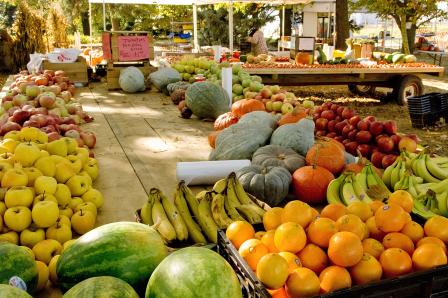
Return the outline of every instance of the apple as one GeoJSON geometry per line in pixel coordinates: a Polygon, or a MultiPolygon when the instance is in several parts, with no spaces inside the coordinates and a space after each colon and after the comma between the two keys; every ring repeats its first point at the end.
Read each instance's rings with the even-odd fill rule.
{"type": "Polygon", "coordinates": [[[1,126],[0,136],[1,135],[3,135],[11,131],[19,131],[21,128],[20,124],[11,121],[7,121],[6,123],[1,126]]]}
{"type": "Polygon", "coordinates": [[[384,136],[384,137],[379,138],[377,141],[377,145],[381,152],[386,153],[392,152],[394,147],[394,143],[392,139],[389,137],[384,136]]]}
{"type": "Polygon", "coordinates": [[[27,186],[32,187],[34,186],[34,183],[38,176],[43,176],[43,174],[40,170],[35,167],[25,167],[27,168],[23,168],[23,170],[28,177],[28,182],[27,186]]]}
{"type": "Polygon", "coordinates": [[[421,140],[416,134],[407,134],[406,136],[412,139],[418,144],[422,141],[421,140]]]}
{"type": "Polygon", "coordinates": [[[31,222],[31,212],[28,207],[20,206],[16,206],[8,209],[6,211],[4,215],[4,222],[7,227],[11,230],[15,231],[16,232],[20,232],[24,230],[30,226],[31,222]]]}
{"type": "Polygon", "coordinates": [[[14,152],[15,158],[15,160],[21,164],[22,166],[27,167],[32,166],[36,160],[40,157],[40,150],[38,146],[34,143],[30,142],[26,143],[21,143],[17,145],[14,152]]]}
{"type": "Polygon", "coordinates": [[[54,176],[55,177],[57,182],[59,183],[63,183],[67,182],[70,178],[77,174],[76,173],[70,162],[61,162],[57,164],[56,165],[56,172],[54,176]]]}
{"type": "Polygon", "coordinates": [[[354,116],[349,119],[349,123],[354,126],[356,127],[357,125],[361,120],[360,116],[356,115],[354,116]]]}
{"type": "Polygon", "coordinates": [[[47,144],[46,150],[52,155],[56,155],[64,157],[67,156],[68,149],[66,140],[62,139],[57,139],[59,140],[52,141],[48,143],[47,144]]]}
{"type": "Polygon", "coordinates": [[[70,101],[71,97],[72,97],[70,92],[68,91],[62,91],[59,95],[67,104],[70,101]]]}
{"type": "Polygon", "coordinates": [[[57,200],[59,206],[65,206],[69,204],[71,200],[71,193],[69,187],[64,184],[59,183],[57,186],[56,191],[54,195],[57,200]]]}
{"type": "Polygon", "coordinates": [[[73,168],[75,172],[75,173],[79,173],[81,170],[83,166],[82,162],[79,158],[78,156],[72,154],[67,156],[67,159],[73,168]]]}
{"type": "Polygon", "coordinates": [[[62,116],[62,112],[60,108],[54,107],[56,108],[53,108],[48,111],[49,115],[52,115],[54,117],[60,117],[62,116]]]}
{"type": "Polygon", "coordinates": [[[405,150],[412,153],[415,153],[417,148],[417,144],[415,140],[407,136],[403,136],[405,137],[402,137],[400,141],[399,140],[398,149],[401,151],[405,150]]]}
{"type": "Polygon", "coordinates": [[[360,131],[356,133],[356,138],[355,138],[357,142],[361,144],[365,144],[369,143],[372,139],[372,134],[368,131],[360,131]]]}
{"type": "Polygon", "coordinates": [[[347,142],[344,146],[347,152],[353,155],[356,155],[357,154],[356,149],[357,151],[358,143],[355,141],[351,141],[353,142],[347,142]]]}
{"type": "Polygon", "coordinates": [[[323,112],[325,110],[331,110],[332,103],[330,102],[326,102],[322,104],[322,108],[323,112]]]}
{"type": "Polygon", "coordinates": [[[345,108],[344,106],[339,106],[336,111],[337,115],[342,116],[342,113],[345,108]]]}
{"type": "Polygon", "coordinates": [[[337,121],[335,120],[331,120],[327,123],[326,127],[329,132],[336,132],[335,126],[337,123],[337,121]]]}
{"type": "Polygon", "coordinates": [[[260,92],[261,96],[266,99],[270,99],[272,97],[273,93],[271,89],[267,87],[263,87],[261,91],[260,92]]]}
{"type": "Polygon", "coordinates": [[[38,203],[44,201],[51,201],[57,204],[58,202],[55,196],[50,194],[40,194],[36,196],[33,201],[33,206],[34,206],[38,203]]]}
{"type": "Polygon", "coordinates": [[[71,199],[70,202],[68,205],[65,206],[61,206],[60,209],[60,216],[65,216],[69,218],[71,218],[74,212],[73,213],[72,207],[71,209],[69,205],[71,203],[71,199]]]}
{"type": "Polygon", "coordinates": [[[31,120],[28,120],[23,123],[23,127],[32,127],[39,128],[39,124],[35,121],[31,120]]]}
{"type": "Polygon", "coordinates": [[[323,107],[321,106],[317,106],[314,110],[314,112],[319,114],[323,111],[323,107]]]}
{"type": "Polygon", "coordinates": [[[370,129],[369,129],[373,136],[377,136],[381,134],[383,131],[383,125],[382,123],[378,121],[375,121],[370,123],[370,129]]]}
{"type": "Polygon", "coordinates": [[[56,128],[52,125],[48,125],[40,128],[42,132],[45,132],[43,133],[48,134],[52,132],[56,132],[59,135],[57,132],[56,128]]]}
{"type": "Polygon", "coordinates": [[[31,115],[36,115],[40,114],[44,115],[48,115],[48,111],[47,108],[43,107],[36,107],[31,113],[31,115]]]}
{"type": "MultiPolygon", "coordinates": [[[[55,178],[47,176],[38,176],[35,181],[34,186],[36,193],[41,194],[53,194],[56,192],[57,182],[55,178]]],[[[57,168],[57,167],[60,164],[56,165],[56,174],[58,173],[57,168]]]]}
{"type": "Polygon", "coordinates": [[[56,98],[55,94],[51,92],[46,92],[41,94],[40,94],[37,99],[41,107],[46,107],[44,108],[50,109],[54,106],[56,98]]]}
{"type": "Polygon", "coordinates": [[[324,130],[318,130],[320,131],[316,131],[315,136],[319,137],[326,136],[327,132],[324,130]]]}
{"type": "Polygon", "coordinates": [[[9,132],[4,135],[4,139],[12,139],[18,141],[20,140],[20,131],[11,131],[9,132]]]}
{"type": "Polygon", "coordinates": [[[356,136],[358,132],[358,130],[356,129],[354,129],[350,131],[347,136],[350,140],[354,141],[356,140],[356,136]]]}
{"type": "Polygon", "coordinates": [[[334,139],[341,143],[342,143],[345,138],[342,136],[337,136],[335,137],[334,138],[334,139]]]}
{"type": "Polygon", "coordinates": [[[276,94],[280,92],[280,87],[278,85],[274,85],[272,86],[268,86],[273,94],[276,94]]]}
{"type": "Polygon", "coordinates": [[[76,139],[80,138],[80,134],[79,131],[75,130],[69,130],[65,132],[64,136],[67,137],[71,138],[76,139]]]}
{"type": "Polygon", "coordinates": [[[26,103],[28,101],[28,97],[26,95],[20,94],[18,94],[13,97],[13,105],[17,106],[21,106],[21,105],[26,103]]]}
{"type": "Polygon", "coordinates": [[[326,134],[326,137],[333,138],[337,136],[336,132],[330,132],[326,134]]]}
{"type": "Polygon", "coordinates": [[[44,156],[42,157],[41,157],[35,162],[34,167],[38,169],[43,175],[47,176],[52,177],[55,175],[56,169],[56,165],[52,158],[49,156],[44,156]]]}
{"type": "Polygon", "coordinates": [[[319,113],[314,113],[313,116],[313,121],[315,121],[320,118],[321,118],[321,114],[319,113]]]}
{"type": "MultiPolygon", "coordinates": [[[[328,119],[324,118],[320,118],[316,120],[315,125],[316,129],[319,130],[326,130],[327,128],[328,123],[329,123],[328,119]]],[[[335,120],[330,120],[333,121],[335,120]]]]}
{"type": "Polygon", "coordinates": [[[39,95],[41,91],[39,87],[35,85],[30,85],[26,87],[26,93],[25,91],[26,96],[30,98],[34,98],[38,96],[39,95]]]}
{"type": "Polygon", "coordinates": [[[267,112],[269,112],[273,111],[273,101],[268,101],[267,103],[266,101],[265,107],[267,112]]]}
{"type": "Polygon", "coordinates": [[[54,131],[54,132],[47,133],[48,138],[48,142],[50,142],[58,140],[61,138],[60,134],[58,132],[54,131]]]}
{"type": "Polygon", "coordinates": [[[46,116],[42,114],[35,114],[30,116],[29,121],[35,121],[38,125],[39,127],[43,127],[47,125],[47,116],[46,116]]]}
{"type": "Polygon", "coordinates": [[[19,139],[22,141],[31,142],[35,142],[38,138],[40,131],[38,128],[30,127],[24,127],[20,130],[19,135],[19,139]]]}
{"type": "Polygon", "coordinates": [[[335,111],[333,112],[337,113],[337,110],[340,106],[338,104],[334,103],[332,103],[330,107],[330,110],[335,111]]]}
{"type": "Polygon", "coordinates": [[[359,144],[357,147],[357,152],[359,151],[363,157],[369,158],[368,157],[370,156],[371,152],[371,147],[367,144],[359,144]]]}
{"type": "Polygon", "coordinates": [[[9,111],[12,107],[13,108],[14,105],[13,105],[12,101],[9,101],[2,103],[2,106],[5,111],[9,111]]]}
{"type": "Polygon", "coordinates": [[[104,198],[101,192],[98,190],[94,188],[91,188],[81,196],[84,202],[92,202],[98,209],[102,207],[104,203],[104,198]]]}
{"type": "Polygon", "coordinates": [[[64,137],[60,139],[64,141],[65,141],[67,146],[67,154],[76,154],[77,151],[76,150],[78,146],[78,144],[75,139],[67,137],[64,137]]]}
{"type": "Polygon", "coordinates": [[[48,265],[53,257],[53,256],[60,255],[60,254],[62,250],[62,245],[57,241],[53,239],[46,239],[37,243],[32,249],[36,257],[36,260],[40,261],[48,265]]]}
{"type": "Polygon", "coordinates": [[[80,210],[86,211],[90,211],[96,218],[97,214],[97,208],[95,204],[91,202],[86,202],[79,204],[74,211],[75,211],[75,213],[79,211],[80,210]]]}
{"type": "Polygon", "coordinates": [[[348,108],[344,108],[341,115],[343,119],[348,119],[352,118],[355,114],[355,113],[352,109],[348,108]]]}
{"type": "Polygon", "coordinates": [[[82,196],[88,189],[90,187],[87,178],[83,176],[79,175],[74,175],[65,183],[69,188],[71,192],[72,196],[82,196]]]}
{"type": "Polygon", "coordinates": [[[59,215],[59,211],[57,203],[47,200],[39,202],[33,206],[31,213],[32,213],[32,218],[34,222],[38,227],[45,228],[49,227],[55,224],[59,215]]]}
{"type": "Polygon", "coordinates": [[[396,122],[392,120],[388,120],[383,123],[384,130],[387,134],[392,135],[396,134],[397,132],[397,126],[396,122]]]}
{"type": "Polygon", "coordinates": [[[1,181],[1,187],[6,188],[16,186],[26,186],[28,183],[28,177],[24,171],[22,169],[18,168],[12,168],[6,170],[1,181]]]}
{"type": "Polygon", "coordinates": [[[33,202],[34,196],[32,189],[28,187],[24,186],[13,186],[6,191],[4,200],[7,208],[9,208],[19,206],[23,206],[27,207],[31,206],[32,202],[33,202]]]}
{"type": "Polygon", "coordinates": [[[76,154],[78,157],[82,162],[83,166],[85,166],[90,161],[89,158],[89,150],[87,148],[83,147],[80,147],[76,148],[76,154]]]}
{"type": "Polygon", "coordinates": [[[53,86],[49,86],[46,88],[47,92],[53,93],[54,95],[58,95],[60,94],[62,90],[61,90],[60,86],[56,85],[51,85],[53,86]]]}
{"type": "Polygon", "coordinates": [[[401,139],[401,136],[394,134],[389,137],[393,140],[394,144],[394,147],[397,149],[399,149],[399,143],[401,139]]]}
{"type": "Polygon", "coordinates": [[[48,228],[46,232],[46,238],[49,239],[53,239],[57,241],[62,244],[71,239],[72,239],[72,234],[71,227],[57,222],[56,224],[48,228]]]}
{"type": "Polygon", "coordinates": [[[95,224],[95,216],[90,211],[80,210],[78,212],[74,213],[71,219],[72,225],[73,230],[77,233],[81,235],[86,233],[94,228],[95,224]]]}
{"type": "MultiPolygon", "coordinates": [[[[258,94],[259,95],[257,95],[253,98],[260,101],[262,101],[263,97],[262,96],[258,94]]],[[[62,117],[62,112],[61,115],[62,117]]],[[[68,114],[68,111],[67,112],[68,114]]]]}
{"type": "Polygon", "coordinates": [[[72,199],[69,204],[69,207],[73,210],[75,210],[77,205],[82,204],[84,202],[81,197],[72,197],[72,199]]]}
{"type": "Polygon", "coordinates": [[[378,151],[374,151],[376,152],[372,152],[371,159],[372,164],[376,167],[379,168],[383,168],[382,163],[383,157],[384,159],[385,154],[378,151]]]}
{"type": "Polygon", "coordinates": [[[38,272],[38,283],[37,281],[36,291],[40,291],[44,289],[49,281],[50,273],[48,268],[46,264],[40,261],[35,261],[38,272]]]}
{"type": "Polygon", "coordinates": [[[283,105],[283,102],[281,101],[274,101],[272,105],[273,109],[273,111],[277,112],[281,112],[281,109],[283,105]]]}
{"type": "Polygon", "coordinates": [[[283,93],[277,93],[279,94],[274,94],[272,97],[273,100],[276,101],[284,101],[286,99],[286,95],[283,93]]]}
{"type": "Polygon", "coordinates": [[[341,135],[345,126],[347,126],[348,122],[345,120],[341,122],[337,122],[335,125],[335,131],[340,135],[341,135]]]}
{"type": "Polygon", "coordinates": [[[41,228],[37,228],[35,225],[31,224],[27,229],[23,230],[20,234],[20,241],[21,245],[28,246],[26,247],[32,248],[39,242],[45,239],[45,231],[41,228]]]}
{"type": "Polygon", "coordinates": [[[346,124],[342,130],[342,135],[348,137],[348,134],[355,129],[354,126],[353,126],[349,124],[347,124],[347,126],[346,124]]]}
{"type": "MultiPolygon", "coordinates": [[[[283,103],[281,110],[282,114],[285,114],[293,111],[294,109],[293,105],[290,103],[283,103]]],[[[95,141],[92,146],[93,147],[90,147],[88,143],[87,143],[85,138],[83,136],[82,138],[83,140],[89,148],[92,148],[93,148],[96,141],[96,137],[95,140],[95,141]]],[[[87,138],[91,138],[89,140],[92,140],[91,137],[87,136],[87,138]]],[[[92,144],[91,141],[89,141],[90,143],[91,144],[92,144]]],[[[84,132],[80,133],[83,134],[83,133],[84,132]]],[[[88,133],[87,131],[86,133],[88,133]]]]}
{"type": "Polygon", "coordinates": [[[393,164],[398,156],[391,154],[387,155],[385,155],[382,160],[382,167],[385,168],[386,168],[393,164]]]}
{"type": "Polygon", "coordinates": [[[363,119],[364,120],[370,122],[375,122],[376,120],[377,119],[373,116],[368,116],[363,119]]]}
{"type": "Polygon", "coordinates": [[[370,122],[365,120],[362,120],[357,123],[357,128],[360,130],[365,131],[369,131],[370,126],[370,122]]]}
{"type": "Polygon", "coordinates": [[[303,107],[308,108],[306,109],[310,109],[314,108],[314,102],[310,100],[304,100],[303,103],[303,107]]]}
{"type": "Polygon", "coordinates": [[[326,118],[327,120],[331,120],[335,119],[336,115],[335,115],[334,111],[330,110],[326,110],[322,112],[321,115],[322,118],[326,118]]]}

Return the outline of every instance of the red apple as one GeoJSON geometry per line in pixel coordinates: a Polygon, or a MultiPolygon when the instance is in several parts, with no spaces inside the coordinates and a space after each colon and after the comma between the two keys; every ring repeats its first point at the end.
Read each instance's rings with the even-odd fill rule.
{"type": "Polygon", "coordinates": [[[389,137],[389,135],[385,134],[379,134],[381,135],[375,136],[375,142],[376,142],[382,137],[389,137]]]}
{"type": "Polygon", "coordinates": [[[47,115],[48,113],[48,109],[44,107],[38,107],[34,109],[31,113],[33,115],[38,114],[47,115]]]}
{"type": "Polygon", "coordinates": [[[342,118],[347,119],[349,119],[355,115],[355,113],[352,109],[348,108],[344,108],[344,110],[342,112],[342,118]]]}
{"type": "Polygon", "coordinates": [[[35,122],[38,124],[38,127],[42,127],[47,125],[48,124],[49,124],[47,120],[48,120],[47,116],[46,115],[38,114],[36,115],[32,115],[29,119],[30,121],[35,122]]]}
{"type": "Polygon", "coordinates": [[[363,119],[364,120],[369,122],[373,122],[376,121],[376,118],[373,116],[368,116],[363,119]]]}
{"type": "Polygon", "coordinates": [[[346,139],[342,136],[337,136],[335,137],[334,138],[334,139],[341,143],[346,139]]]}
{"type": "Polygon", "coordinates": [[[80,138],[80,133],[76,130],[69,130],[65,132],[64,136],[67,137],[73,138],[76,139],[80,138]]]}
{"type": "Polygon", "coordinates": [[[318,136],[326,136],[326,131],[324,130],[318,130],[320,131],[316,131],[315,135],[318,136]]]}
{"type": "Polygon", "coordinates": [[[412,139],[418,144],[422,141],[421,140],[416,134],[410,134],[406,135],[406,136],[412,139]]]}
{"type": "Polygon", "coordinates": [[[8,111],[8,115],[11,116],[15,113],[13,112],[19,111],[17,110],[21,110],[21,108],[17,106],[13,106],[15,107],[11,107],[8,111]]]}
{"type": "Polygon", "coordinates": [[[389,137],[393,140],[395,148],[399,149],[398,148],[398,145],[401,139],[401,136],[394,134],[389,137]]]}
{"type": "Polygon", "coordinates": [[[83,131],[80,134],[81,137],[85,144],[86,146],[87,144],[88,148],[94,148],[96,143],[96,137],[94,133],[93,132],[83,131]]]}
{"type": "Polygon", "coordinates": [[[381,134],[383,131],[383,125],[382,123],[378,121],[373,121],[375,122],[371,122],[370,127],[370,129],[369,129],[372,134],[372,135],[376,136],[381,134]]]}
{"type": "Polygon", "coordinates": [[[336,123],[335,126],[335,130],[340,136],[342,133],[344,128],[347,124],[348,123],[345,119],[344,121],[336,123]]]}
{"type": "Polygon", "coordinates": [[[7,121],[6,123],[2,125],[0,133],[0,135],[3,135],[10,131],[19,131],[21,128],[21,126],[17,123],[11,121],[7,121]]]}
{"type": "Polygon", "coordinates": [[[384,137],[386,136],[379,138],[377,141],[378,148],[379,148],[381,152],[386,153],[392,152],[394,148],[394,144],[393,140],[389,137],[384,137]]]}
{"type": "Polygon", "coordinates": [[[334,103],[333,103],[330,108],[330,109],[336,113],[337,113],[337,111],[339,107],[339,105],[334,103]]]}
{"type": "Polygon", "coordinates": [[[38,96],[38,100],[41,107],[50,108],[54,107],[55,99],[56,98],[54,94],[50,92],[46,92],[44,93],[43,93],[38,96]]]}
{"type": "Polygon", "coordinates": [[[47,133],[48,139],[49,142],[60,139],[61,137],[58,132],[49,132],[51,133],[47,133]]]}
{"type": "Polygon", "coordinates": [[[365,120],[362,120],[357,123],[357,127],[359,130],[368,131],[370,127],[370,122],[369,122],[365,120]]]}
{"type": "Polygon", "coordinates": [[[357,146],[357,151],[359,151],[363,157],[364,157],[368,158],[371,153],[371,147],[369,145],[365,144],[361,144],[357,146]]]}
{"type": "Polygon", "coordinates": [[[30,112],[25,110],[17,110],[13,113],[12,118],[12,120],[17,123],[21,124],[27,120],[28,120],[30,116],[30,112]]]}
{"type": "Polygon", "coordinates": [[[371,161],[374,166],[378,168],[383,168],[382,163],[383,157],[386,156],[386,155],[378,151],[373,152],[373,150],[371,156],[371,161]]]}
{"type": "Polygon", "coordinates": [[[411,138],[407,136],[403,136],[405,137],[402,137],[400,141],[399,140],[398,148],[400,151],[405,150],[413,153],[415,152],[417,148],[417,144],[414,139],[411,138]]]}
{"type": "Polygon", "coordinates": [[[330,132],[336,132],[335,127],[335,126],[337,123],[337,121],[335,120],[330,120],[329,122],[328,120],[327,126],[327,130],[330,132]]]}
{"type": "Polygon", "coordinates": [[[314,111],[315,113],[321,115],[319,114],[323,111],[323,107],[322,106],[318,106],[316,107],[315,107],[314,111]]]}
{"type": "Polygon", "coordinates": [[[334,111],[330,110],[326,110],[322,112],[321,115],[322,118],[326,118],[327,120],[331,120],[335,119],[336,115],[335,115],[334,111]]]}
{"type": "Polygon", "coordinates": [[[339,106],[337,110],[337,114],[340,116],[342,116],[342,113],[345,108],[346,107],[340,106],[339,106]]]}
{"type": "Polygon", "coordinates": [[[397,126],[396,122],[392,120],[388,120],[383,123],[384,129],[384,131],[390,135],[393,135],[397,133],[397,126]]]}
{"type": "Polygon", "coordinates": [[[56,128],[52,125],[49,125],[42,127],[39,129],[46,133],[49,134],[47,133],[53,132],[57,132],[56,128]]]}
{"type": "Polygon", "coordinates": [[[358,143],[355,141],[351,141],[353,142],[349,142],[344,145],[347,152],[353,155],[356,155],[357,154],[356,149],[357,151],[358,143]]]}
{"type": "Polygon", "coordinates": [[[350,140],[354,141],[356,140],[356,136],[358,132],[358,130],[354,129],[350,131],[347,136],[350,140]]]}
{"type": "Polygon", "coordinates": [[[352,141],[349,139],[347,139],[342,136],[339,136],[343,138],[341,143],[345,146],[345,144],[349,143],[350,142],[352,141]]]}
{"type": "Polygon", "coordinates": [[[325,110],[330,110],[331,108],[332,103],[330,102],[326,102],[322,104],[322,108],[323,112],[325,110]]]}
{"type": "Polygon", "coordinates": [[[382,166],[384,169],[388,167],[394,163],[397,157],[398,156],[391,154],[387,154],[389,155],[385,155],[382,160],[382,166]]]}
{"type": "Polygon", "coordinates": [[[357,125],[361,120],[360,116],[356,115],[354,116],[349,119],[349,123],[354,126],[358,126],[357,125]]]}
{"type": "Polygon", "coordinates": [[[38,122],[34,120],[28,120],[23,123],[23,127],[33,127],[40,128],[40,126],[38,122]]]}
{"type": "Polygon", "coordinates": [[[80,138],[76,139],[76,140],[78,144],[78,147],[84,147],[84,145],[85,145],[83,140],[81,139],[83,138],[80,138]]]}
{"type": "Polygon", "coordinates": [[[350,125],[351,124],[346,124],[342,130],[342,135],[348,137],[348,134],[355,129],[354,126],[350,125]]]}
{"type": "Polygon", "coordinates": [[[356,141],[361,144],[366,144],[370,142],[372,138],[372,136],[370,132],[368,131],[358,131],[356,135],[356,141]]]}
{"type": "Polygon", "coordinates": [[[325,130],[327,127],[328,121],[329,123],[328,119],[324,118],[320,118],[316,120],[315,123],[316,130],[325,130]]]}
{"type": "Polygon", "coordinates": [[[334,120],[338,121],[336,122],[341,122],[343,119],[341,116],[337,115],[334,120]]]}
{"type": "Polygon", "coordinates": [[[333,138],[337,136],[336,132],[330,132],[326,134],[326,137],[333,138]]]}

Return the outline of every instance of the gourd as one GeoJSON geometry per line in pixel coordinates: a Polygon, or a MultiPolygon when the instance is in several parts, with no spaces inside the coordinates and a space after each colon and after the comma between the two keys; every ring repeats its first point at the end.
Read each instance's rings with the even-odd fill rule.
{"type": "Polygon", "coordinates": [[[297,199],[301,200],[305,202],[314,204],[317,203],[322,203],[326,200],[326,196],[327,188],[330,182],[335,178],[333,174],[325,168],[318,166],[314,164],[314,165],[302,167],[295,171],[292,176],[292,184],[294,193],[297,199]]]}
{"type": "Polygon", "coordinates": [[[181,89],[178,89],[171,93],[170,97],[174,105],[175,103],[175,105],[179,104],[180,101],[185,100],[185,90],[181,89]]]}
{"type": "Polygon", "coordinates": [[[254,154],[252,158],[252,165],[260,165],[265,167],[270,166],[280,166],[285,168],[291,173],[292,173],[299,168],[305,166],[305,158],[297,153],[293,150],[289,148],[284,148],[277,145],[268,145],[258,149],[254,154]]]}
{"type": "Polygon", "coordinates": [[[208,82],[198,82],[191,85],[187,90],[185,95],[186,99],[186,105],[192,110],[193,114],[200,118],[208,118],[215,119],[219,116],[229,111],[229,97],[226,91],[222,87],[212,83],[208,82]]]}
{"type": "Polygon", "coordinates": [[[265,167],[258,165],[253,165],[243,168],[236,172],[237,177],[246,191],[271,206],[276,206],[281,203],[288,193],[292,177],[288,170],[282,167],[265,167]]]}
{"type": "Polygon", "coordinates": [[[319,139],[308,151],[306,155],[306,161],[308,165],[316,164],[318,166],[324,167],[332,173],[336,174],[340,173],[343,169],[345,164],[345,159],[344,152],[339,145],[334,142],[338,141],[323,139],[319,139]]]}
{"type": "Polygon", "coordinates": [[[294,150],[301,155],[305,156],[308,150],[314,143],[314,131],[315,125],[312,119],[305,118],[294,124],[286,124],[281,126],[276,129],[272,135],[270,143],[272,144],[281,146],[286,148],[290,148],[294,150]]]}
{"type": "Polygon", "coordinates": [[[221,115],[215,120],[214,125],[214,129],[217,131],[222,130],[238,122],[239,118],[231,112],[228,112],[221,115]]]}
{"type": "Polygon", "coordinates": [[[190,83],[183,81],[180,81],[176,82],[168,84],[166,88],[170,96],[174,91],[179,90],[186,90],[190,85],[190,83]]]}
{"type": "Polygon", "coordinates": [[[295,60],[296,64],[311,64],[311,55],[309,53],[303,52],[298,52],[295,57],[295,60]]]}
{"type": "Polygon", "coordinates": [[[208,136],[208,140],[210,147],[215,148],[216,143],[216,139],[218,135],[219,135],[221,131],[215,131],[211,132],[208,136]]]}
{"type": "Polygon", "coordinates": [[[133,93],[141,91],[143,91],[146,89],[145,84],[145,79],[143,73],[136,67],[131,66],[121,70],[119,78],[119,82],[120,88],[124,91],[129,93],[133,93]]]}
{"type": "Polygon", "coordinates": [[[259,125],[267,126],[273,129],[277,127],[278,116],[277,115],[273,115],[264,111],[255,111],[246,114],[242,117],[239,119],[238,123],[251,125],[252,126],[261,126],[259,125]]]}
{"type": "Polygon", "coordinates": [[[172,68],[160,68],[160,69],[154,72],[149,75],[149,79],[158,90],[163,92],[168,95],[167,85],[171,83],[177,82],[182,80],[180,73],[176,70],[172,68]]]}
{"type": "Polygon", "coordinates": [[[264,103],[256,99],[242,99],[232,104],[232,110],[231,108],[232,113],[240,117],[250,112],[257,111],[265,111],[265,107],[264,103]]]}
{"type": "Polygon", "coordinates": [[[304,108],[300,107],[296,107],[293,111],[287,113],[282,116],[279,121],[278,124],[280,126],[290,123],[295,123],[304,118],[307,116],[307,112],[304,108]]]}

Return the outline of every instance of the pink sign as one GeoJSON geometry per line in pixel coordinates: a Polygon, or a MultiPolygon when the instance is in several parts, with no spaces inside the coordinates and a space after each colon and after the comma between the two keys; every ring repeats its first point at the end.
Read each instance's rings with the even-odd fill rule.
{"type": "Polygon", "coordinates": [[[106,32],[103,32],[102,37],[103,59],[111,59],[111,55],[110,38],[110,33],[106,32]]]}
{"type": "Polygon", "coordinates": [[[147,36],[118,36],[119,60],[122,61],[133,61],[145,59],[149,58],[149,45],[147,36]]]}

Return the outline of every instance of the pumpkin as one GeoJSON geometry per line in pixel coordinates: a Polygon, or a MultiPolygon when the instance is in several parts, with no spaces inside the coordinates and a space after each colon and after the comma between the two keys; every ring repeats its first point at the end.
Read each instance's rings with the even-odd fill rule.
{"type": "Polygon", "coordinates": [[[179,90],[187,90],[190,85],[190,83],[183,81],[180,81],[176,82],[168,84],[166,88],[169,94],[171,95],[174,91],[179,90]]]}
{"type": "Polygon", "coordinates": [[[180,111],[182,111],[186,106],[186,102],[183,100],[184,101],[180,101],[178,105],[179,112],[180,111]]]}
{"type": "Polygon", "coordinates": [[[214,129],[218,131],[228,127],[238,122],[239,118],[231,112],[228,112],[221,115],[215,120],[214,125],[214,129]]]}
{"type": "Polygon", "coordinates": [[[326,198],[327,187],[331,181],[335,178],[333,174],[325,168],[315,165],[309,166],[302,167],[295,171],[292,176],[292,180],[293,190],[296,198],[302,201],[312,204],[316,204],[325,202],[326,198]]]}
{"type": "Polygon", "coordinates": [[[300,107],[296,107],[293,111],[287,113],[282,116],[278,123],[279,126],[290,123],[295,123],[304,118],[307,116],[307,112],[304,108],[300,107]]]}
{"type": "Polygon", "coordinates": [[[276,129],[272,135],[270,143],[276,145],[287,148],[291,148],[300,154],[304,156],[307,152],[310,147],[314,144],[314,133],[315,125],[313,120],[309,118],[305,118],[296,123],[286,124],[281,126],[276,129]]]}
{"type": "Polygon", "coordinates": [[[208,140],[209,144],[212,148],[215,148],[216,140],[217,137],[221,131],[215,131],[211,132],[208,136],[208,140]]]}
{"type": "Polygon", "coordinates": [[[149,79],[158,90],[163,92],[168,95],[167,86],[168,84],[180,81],[182,80],[180,73],[176,70],[172,68],[166,67],[168,68],[161,68],[158,70],[154,72],[149,75],[149,79]]]}
{"type": "Polygon", "coordinates": [[[238,123],[251,125],[252,126],[257,126],[261,125],[271,127],[269,128],[275,129],[277,126],[278,116],[269,113],[264,111],[253,111],[255,112],[251,112],[244,115],[239,119],[238,123]]]}
{"type": "Polygon", "coordinates": [[[256,99],[242,99],[232,104],[232,110],[231,108],[232,113],[239,117],[240,117],[247,113],[255,111],[265,111],[265,107],[264,103],[256,99]]]}
{"type": "Polygon", "coordinates": [[[296,64],[311,64],[311,55],[310,53],[302,52],[298,52],[295,57],[295,60],[296,64]]]}
{"type": "Polygon", "coordinates": [[[325,168],[334,174],[340,173],[343,169],[345,164],[345,159],[344,152],[337,143],[334,143],[338,141],[332,141],[325,139],[320,139],[309,149],[306,155],[306,161],[309,166],[315,164],[325,168]]]}
{"type": "Polygon", "coordinates": [[[271,166],[280,166],[285,168],[291,173],[292,173],[299,168],[305,166],[305,158],[297,153],[293,150],[289,148],[284,148],[277,145],[268,145],[258,149],[254,154],[252,158],[252,164],[264,166],[264,167],[271,166]]]}
{"type": "Polygon", "coordinates": [[[226,91],[222,87],[212,83],[204,81],[206,82],[197,82],[191,85],[187,90],[185,95],[186,99],[186,105],[192,110],[193,114],[200,118],[208,118],[215,119],[219,116],[229,111],[229,97],[226,91]]]}
{"type": "Polygon", "coordinates": [[[184,100],[185,100],[185,90],[179,89],[177,90],[176,90],[172,93],[171,93],[170,97],[173,103],[173,104],[177,105],[180,102],[184,100]]]}
{"type": "Polygon", "coordinates": [[[281,203],[286,196],[287,196],[292,177],[288,170],[282,167],[265,167],[258,165],[252,165],[247,167],[243,168],[236,172],[237,178],[247,192],[255,196],[255,197],[271,206],[276,206],[281,203]]]}
{"type": "Polygon", "coordinates": [[[131,66],[121,70],[120,72],[119,79],[119,85],[122,90],[129,93],[133,93],[141,91],[143,91],[146,89],[145,84],[145,80],[144,75],[140,70],[139,68],[131,66]]]}

